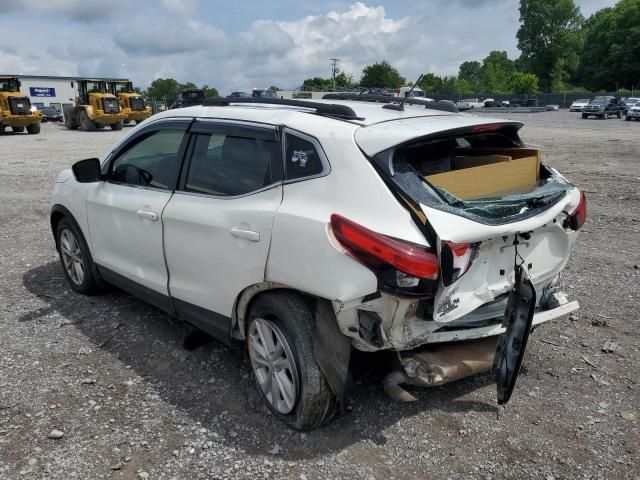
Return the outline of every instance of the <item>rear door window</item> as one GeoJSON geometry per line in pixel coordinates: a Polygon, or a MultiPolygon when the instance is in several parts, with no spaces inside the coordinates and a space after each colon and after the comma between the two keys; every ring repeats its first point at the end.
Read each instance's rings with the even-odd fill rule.
{"type": "Polygon", "coordinates": [[[184,183],[184,191],[227,197],[245,195],[262,189],[279,181],[281,177],[281,156],[280,145],[275,138],[275,130],[262,132],[257,129],[219,126],[212,129],[211,133],[196,133],[190,162],[184,183]]]}

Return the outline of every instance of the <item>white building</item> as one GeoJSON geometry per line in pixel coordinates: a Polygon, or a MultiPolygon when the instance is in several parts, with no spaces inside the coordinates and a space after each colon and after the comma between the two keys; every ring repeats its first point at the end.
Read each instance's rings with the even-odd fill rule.
{"type": "MultiPolygon", "coordinates": [[[[0,74],[2,76],[17,77],[21,83],[20,91],[30,98],[31,104],[40,108],[46,106],[52,106],[62,112],[64,104],[72,104],[77,95],[77,81],[86,77],[39,76],[34,75],[0,74]]],[[[111,81],[118,80],[127,80],[116,78],[96,78],[99,80],[111,81]]]]}

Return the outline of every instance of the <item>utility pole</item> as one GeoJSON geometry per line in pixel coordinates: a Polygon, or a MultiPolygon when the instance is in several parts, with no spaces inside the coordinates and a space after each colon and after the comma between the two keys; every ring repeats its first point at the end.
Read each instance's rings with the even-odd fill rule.
{"type": "Polygon", "coordinates": [[[332,65],[332,89],[334,92],[336,87],[335,84],[336,74],[338,73],[338,69],[337,65],[340,60],[341,59],[336,58],[332,58],[328,60],[330,60],[332,65]]]}

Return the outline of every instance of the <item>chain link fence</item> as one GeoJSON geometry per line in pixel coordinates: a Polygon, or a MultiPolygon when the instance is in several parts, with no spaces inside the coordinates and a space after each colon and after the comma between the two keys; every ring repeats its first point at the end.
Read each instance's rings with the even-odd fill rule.
{"type": "Polygon", "coordinates": [[[569,93],[542,93],[521,95],[511,94],[497,94],[485,93],[463,94],[426,94],[426,96],[437,100],[450,100],[455,102],[467,99],[478,99],[482,101],[486,99],[492,99],[497,102],[502,102],[507,101],[514,105],[516,103],[522,106],[539,107],[543,107],[549,105],[559,105],[560,108],[568,108],[574,101],[582,99],[592,99],[598,96],[634,97],[633,92],[626,94],[622,94],[619,92],[573,92],[569,93]]]}

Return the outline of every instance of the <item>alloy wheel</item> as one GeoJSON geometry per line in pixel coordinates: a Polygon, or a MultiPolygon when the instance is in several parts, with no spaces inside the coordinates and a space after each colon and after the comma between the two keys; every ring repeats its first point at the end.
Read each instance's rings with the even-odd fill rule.
{"type": "Polygon", "coordinates": [[[255,318],[249,328],[248,346],[249,354],[254,375],[266,399],[275,410],[282,414],[288,414],[295,408],[299,393],[299,380],[296,365],[292,351],[283,332],[276,324],[269,320],[261,318],[255,318]]]}
{"type": "Polygon", "coordinates": [[[74,233],[70,229],[65,229],[61,232],[60,239],[60,249],[64,267],[69,277],[74,284],[79,285],[83,283],[85,276],[85,265],[79,243],[74,233]]]}

